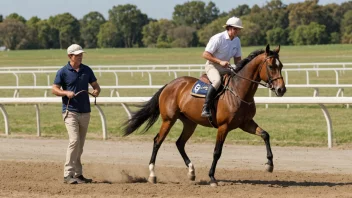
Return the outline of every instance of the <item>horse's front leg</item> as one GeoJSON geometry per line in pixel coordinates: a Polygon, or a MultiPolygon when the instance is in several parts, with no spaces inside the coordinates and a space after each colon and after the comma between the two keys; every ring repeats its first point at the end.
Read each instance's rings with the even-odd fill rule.
{"type": "Polygon", "coordinates": [[[227,125],[223,125],[218,128],[216,143],[214,150],[213,156],[213,160],[210,171],[209,170],[210,184],[212,186],[217,186],[217,181],[214,176],[217,163],[221,156],[223,145],[225,140],[228,133],[228,129],[227,125]]]}
{"type": "Polygon", "coordinates": [[[266,146],[267,153],[267,157],[268,161],[265,166],[266,170],[269,172],[273,172],[274,167],[273,162],[273,156],[270,144],[270,135],[264,130],[260,127],[252,120],[249,121],[241,125],[240,127],[243,131],[260,136],[264,141],[266,146]]]}

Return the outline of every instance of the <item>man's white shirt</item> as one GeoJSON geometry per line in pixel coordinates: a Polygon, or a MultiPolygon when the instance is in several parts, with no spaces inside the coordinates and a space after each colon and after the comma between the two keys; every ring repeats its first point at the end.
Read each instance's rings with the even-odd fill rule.
{"type": "Polygon", "coordinates": [[[237,36],[232,40],[230,40],[229,36],[226,30],[223,32],[219,33],[211,37],[205,49],[205,51],[209,52],[210,53],[217,58],[224,61],[228,61],[230,62],[231,57],[240,57],[242,56],[241,51],[241,45],[240,40],[237,36]]]}

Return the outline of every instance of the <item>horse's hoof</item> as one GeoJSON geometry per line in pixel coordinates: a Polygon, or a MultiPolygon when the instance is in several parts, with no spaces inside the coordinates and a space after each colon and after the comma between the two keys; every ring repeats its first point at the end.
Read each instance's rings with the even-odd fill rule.
{"type": "Polygon", "coordinates": [[[188,174],[188,179],[192,181],[195,181],[195,175],[192,175],[188,174]]]}
{"type": "Polygon", "coordinates": [[[213,187],[217,187],[218,186],[217,182],[210,182],[210,186],[213,187]]]}
{"type": "Polygon", "coordinates": [[[153,184],[156,184],[156,177],[153,177],[149,176],[148,181],[149,182],[153,184]]]}
{"type": "Polygon", "coordinates": [[[266,171],[271,173],[272,171],[273,173],[274,166],[267,164],[265,164],[265,169],[266,171]]]}

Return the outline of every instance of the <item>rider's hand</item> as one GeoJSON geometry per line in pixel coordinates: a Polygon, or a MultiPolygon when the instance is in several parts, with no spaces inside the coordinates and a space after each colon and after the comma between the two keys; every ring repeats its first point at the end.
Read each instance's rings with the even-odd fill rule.
{"type": "Polygon", "coordinates": [[[75,95],[75,93],[71,91],[66,91],[65,93],[68,98],[73,98],[75,95]]]}
{"type": "Polygon", "coordinates": [[[97,90],[93,90],[91,94],[96,97],[100,96],[99,95],[99,91],[97,90]]]}
{"type": "Polygon", "coordinates": [[[224,67],[228,67],[230,63],[227,61],[220,61],[220,63],[219,64],[224,67]]]}

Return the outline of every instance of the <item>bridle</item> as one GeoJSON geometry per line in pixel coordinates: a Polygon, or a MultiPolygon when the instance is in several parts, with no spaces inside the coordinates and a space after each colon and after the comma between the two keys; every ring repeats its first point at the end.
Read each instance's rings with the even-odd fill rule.
{"type": "Polygon", "coordinates": [[[269,67],[267,63],[267,60],[270,58],[279,58],[276,56],[267,56],[263,62],[261,64],[259,70],[259,74],[260,74],[263,67],[264,63],[266,63],[266,70],[268,81],[268,82],[264,84],[259,81],[257,81],[238,75],[230,65],[230,68],[231,70],[234,75],[234,76],[238,76],[240,78],[250,81],[254,83],[259,84],[263,86],[272,90],[274,89],[272,84],[275,80],[282,79],[284,78],[280,75],[279,77],[273,78],[270,76],[269,71],[269,67]]]}
{"type": "MultiPolygon", "coordinates": [[[[263,62],[261,64],[259,70],[259,76],[260,74],[264,63],[266,63],[266,70],[268,81],[266,84],[259,82],[261,81],[256,81],[239,75],[235,72],[234,68],[230,65],[229,67],[231,71],[234,75],[230,75],[232,76],[229,78],[233,78],[235,76],[250,81],[254,83],[259,84],[265,87],[271,89],[269,90],[274,90],[274,88],[272,84],[275,80],[282,79],[281,72],[279,77],[273,78],[269,75],[269,67],[267,63],[267,60],[270,58],[279,58],[276,56],[267,56],[263,62]]],[[[238,100],[240,100],[248,105],[250,105],[254,103],[252,102],[248,102],[242,99],[231,89],[228,86],[230,79],[229,79],[224,87],[224,88],[228,90],[234,95],[240,99],[238,100]]]]}
{"type": "MultiPolygon", "coordinates": [[[[75,93],[74,97],[78,95],[83,92],[87,92],[87,93],[95,98],[94,103],[95,106],[96,104],[96,96],[93,95],[93,94],[86,90],[82,90],[80,91],[76,93],[75,93]]],[[[65,115],[63,119],[65,122],[66,117],[67,118],[69,110],[68,112],[68,109],[69,103],[71,99],[72,98],[69,98],[67,103],[66,108],[65,115]]]]}
{"type": "MultiPolygon", "coordinates": [[[[269,75],[269,71],[270,69],[268,65],[267,63],[266,66],[266,70],[268,81],[269,82],[265,84],[269,86],[268,88],[273,89],[272,83],[276,80],[280,79],[284,79],[283,78],[281,74],[281,73],[280,71],[280,76],[275,78],[271,78],[273,77],[269,75]]],[[[264,63],[266,63],[266,61],[270,58],[277,58],[278,60],[278,56],[267,56],[264,61],[261,65],[261,66],[259,70],[259,74],[260,74],[264,63]]]]}

